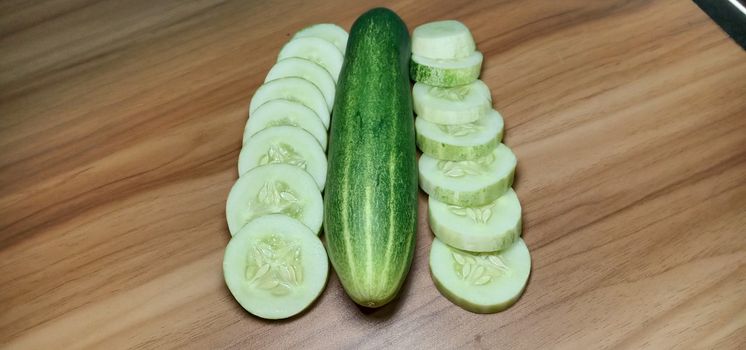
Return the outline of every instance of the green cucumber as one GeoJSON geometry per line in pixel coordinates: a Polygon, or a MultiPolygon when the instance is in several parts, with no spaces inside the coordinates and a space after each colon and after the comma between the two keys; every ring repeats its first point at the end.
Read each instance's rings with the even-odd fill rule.
{"type": "Polygon", "coordinates": [[[501,250],[511,245],[521,234],[521,207],[517,196],[511,188],[504,194],[494,201],[484,206],[476,207],[466,207],[451,205],[438,201],[433,197],[429,197],[428,208],[429,226],[437,238],[452,247],[473,252],[489,252],[501,250]]]}
{"type": "Polygon", "coordinates": [[[313,232],[318,234],[322,225],[323,213],[323,201],[317,185],[312,176],[298,167],[286,164],[270,164],[257,167],[247,172],[236,181],[229,193],[226,204],[226,215],[228,227],[231,235],[235,235],[244,225],[261,216],[272,214],[282,214],[292,217],[307,226],[313,232]]]}
{"type": "Polygon", "coordinates": [[[484,116],[491,109],[491,102],[489,89],[480,79],[470,83],[471,84],[448,88],[438,87],[416,82],[412,90],[415,113],[420,117],[433,123],[449,125],[473,122],[484,116]]]}
{"type": "Polygon", "coordinates": [[[438,200],[445,203],[462,206],[480,206],[485,205],[495,200],[506,192],[512,185],[516,163],[516,158],[510,149],[503,144],[499,144],[493,152],[484,157],[473,160],[457,161],[442,160],[436,159],[424,154],[420,157],[419,166],[420,184],[424,192],[438,200]]]}
{"type": "Polygon", "coordinates": [[[275,126],[259,132],[246,143],[239,154],[238,165],[238,172],[240,176],[257,167],[268,164],[288,164],[296,166],[308,172],[314,179],[320,191],[324,188],[326,180],[327,163],[324,151],[312,135],[300,128],[289,126],[275,126]]]}
{"type": "Polygon", "coordinates": [[[441,59],[433,59],[413,54],[410,73],[413,80],[433,86],[444,87],[452,87],[469,84],[478,79],[481,69],[483,58],[482,52],[476,51],[469,56],[462,58],[449,60],[441,59]]]}
{"type": "Polygon", "coordinates": [[[323,95],[321,91],[312,83],[302,78],[296,77],[287,77],[273,80],[265,83],[257,89],[251,100],[249,109],[250,115],[263,104],[271,100],[280,99],[288,100],[298,102],[312,109],[322,121],[327,128],[329,124],[330,113],[323,95]]]}
{"type": "Polygon", "coordinates": [[[291,57],[297,57],[306,59],[314,62],[325,68],[336,82],[343,62],[344,56],[338,48],[328,41],[317,37],[296,37],[285,44],[278,55],[278,61],[291,57]]]}
{"type": "Polygon", "coordinates": [[[332,110],[336,86],[333,78],[323,67],[312,61],[306,59],[295,57],[288,57],[277,62],[268,73],[265,79],[266,82],[281,78],[290,77],[299,77],[307,80],[315,85],[320,91],[324,97],[328,108],[332,110]]]}
{"type": "Polygon", "coordinates": [[[344,66],[340,75],[330,132],[328,177],[324,200],[324,227],[330,260],[347,294],[358,304],[368,307],[380,307],[395,298],[407,274],[412,260],[417,222],[417,181],[415,136],[408,70],[410,48],[407,27],[395,13],[387,9],[377,8],[367,12],[357,19],[351,29],[344,66]]]}
{"type": "Polygon", "coordinates": [[[294,35],[294,38],[307,37],[317,37],[328,41],[338,48],[340,52],[345,53],[348,39],[348,33],[338,25],[330,23],[322,23],[318,24],[312,25],[301,30],[294,35]]]}
{"type": "Polygon", "coordinates": [[[320,240],[306,227],[295,219],[279,214],[274,214],[257,218],[246,225],[228,242],[223,259],[223,270],[225,282],[233,296],[245,310],[257,316],[268,319],[283,319],[297,314],[308,307],[320,294],[326,284],[329,269],[326,252],[320,240]]]}
{"type": "Polygon", "coordinates": [[[258,107],[251,115],[246,124],[243,137],[243,144],[247,143],[253,135],[267,128],[278,126],[294,126],[305,130],[314,136],[324,150],[326,150],[328,139],[327,131],[321,119],[314,111],[302,104],[292,101],[280,99],[275,99],[267,102],[258,107]]]}
{"type": "Polygon", "coordinates": [[[415,28],[412,35],[412,53],[420,56],[437,59],[453,59],[466,57],[476,50],[475,43],[470,31],[463,23],[453,20],[445,20],[426,23],[415,28]]]}
{"type": "Polygon", "coordinates": [[[417,135],[417,144],[423,153],[435,158],[445,160],[467,160],[479,158],[491,153],[500,142],[503,134],[503,119],[497,111],[491,110],[488,114],[476,121],[471,123],[448,125],[435,124],[427,121],[420,117],[416,118],[415,123],[417,135]]]}
{"type": "Polygon", "coordinates": [[[524,241],[519,238],[510,246],[504,250],[498,252],[484,253],[473,253],[459,250],[448,246],[436,238],[432,243],[429,259],[430,270],[432,278],[438,290],[448,299],[455,304],[469,311],[477,313],[494,313],[505,309],[514,304],[523,292],[528,281],[531,268],[531,259],[529,251],[524,241]]]}

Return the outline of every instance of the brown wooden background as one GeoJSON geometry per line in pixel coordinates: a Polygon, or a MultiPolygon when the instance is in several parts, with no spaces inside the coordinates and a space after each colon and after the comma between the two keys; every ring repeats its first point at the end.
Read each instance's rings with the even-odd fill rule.
{"type": "Polygon", "coordinates": [[[517,153],[519,165],[516,189],[524,206],[525,239],[532,252],[534,266],[528,290],[514,308],[495,315],[474,315],[454,306],[437,292],[428,274],[427,257],[432,237],[425,222],[426,202],[422,201],[416,257],[407,282],[398,301],[374,312],[361,312],[345,295],[333,275],[324,294],[307,313],[284,322],[268,322],[250,316],[235,303],[222,281],[221,258],[229,237],[224,218],[225,197],[236,176],[236,163],[249,101],[291,33],[311,23],[334,22],[348,29],[358,15],[379,3],[351,1],[50,1],[0,0],[0,347],[15,349],[94,348],[433,348],[745,348],[746,338],[746,54],[690,1],[394,1],[385,4],[399,13],[411,29],[430,20],[455,18],[468,24],[486,58],[482,75],[506,121],[506,143],[517,153]]]}

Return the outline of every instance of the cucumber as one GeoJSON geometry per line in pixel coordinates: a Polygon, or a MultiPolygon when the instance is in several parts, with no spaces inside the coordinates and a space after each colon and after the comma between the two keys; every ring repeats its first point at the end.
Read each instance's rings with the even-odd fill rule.
{"type": "Polygon", "coordinates": [[[324,227],[330,260],[347,294],[358,304],[368,307],[379,307],[394,299],[406,277],[412,260],[417,222],[417,181],[415,135],[408,72],[409,52],[409,38],[406,26],[395,13],[387,9],[377,8],[364,13],[352,26],[343,70],[340,75],[330,134],[328,179],[324,199],[324,227]]]}
{"type": "Polygon", "coordinates": [[[326,284],[329,269],[326,252],[320,240],[306,227],[298,221],[284,215],[274,214],[257,218],[246,225],[232,237],[226,248],[223,260],[223,273],[226,284],[231,293],[243,308],[254,315],[268,319],[281,319],[290,317],[299,313],[308,307],[320,294],[326,284]]]}
{"type": "Polygon", "coordinates": [[[270,127],[287,125],[301,128],[312,134],[322,147],[322,149],[326,150],[328,138],[327,131],[320,117],[311,109],[297,102],[280,99],[275,99],[267,102],[258,107],[251,115],[245,127],[243,138],[243,144],[246,144],[251,137],[260,131],[270,127]]]}
{"type": "Polygon", "coordinates": [[[445,59],[433,59],[422,56],[412,55],[411,67],[410,71],[412,79],[432,86],[445,87],[452,87],[469,84],[478,79],[481,69],[483,58],[482,52],[476,51],[470,55],[463,58],[447,60],[445,59]]]}
{"type": "Polygon", "coordinates": [[[271,100],[278,99],[288,100],[298,102],[312,109],[322,121],[322,122],[327,129],[329,125],[330,113],[323,95],[319,89],[312,83],[302,78],[294,77],[287,77],[274,80],[265,83],[258,88],[251,100],[249,109],[251,114],[261,105],[271,100]]]}
{"type": "Polygon", "coordinates": [[[445,20],[427,23],[419,26],[414,29],[412,36],[412,53],[418,55],[430,58],[439,59],[453,59],[466,57],[476,50],[476,46],[470,31],[463,23],[453,20],[445,20]]]}
{"type": "Polygon", "coordinates": [[[450,125],[474,122],[486,114],[491,109],[491,101],[489,97],[489,88],[479,79],[470,84],[448,88],[437,87],[424,84],[419,82],[414,84],[413,90],[414,111],[420,117],[433,123],[450,125]]]}
{"type": "Polygon", "coordinates": [[[519,238],[509,247],[502,251],[489,253],[471,253],[450,247],[436,238],[432,243],[429,259],[430,270],[432,278],[438,290],[448,299],[455,304],[469,311],[477,313],[494,313],[505,309],[515,303],[525,288],[531,271],[531,259],[529,251],[523,240],[519,238]]]}
{"type": "Polygon", "coordinates": [[[465,207],[452,205],[441,202],[432,197],[429,197],[428,215],[430,228],[438,239],[452,247],[473,252],[489,252],[501,250],[511,245],[521,235],[521,207],[517,196],[512,189],[508,189],[505,194],[489,204],[479,207],[465,207]]]}
{"type": "Polygon", "coordinates": [[[283,214],[291,217],[301,222],[318,235],[322,223],[323,211],[323,202],[317,185],[313,178],[305,171],[295,166],[284,164],[270,164],[255,168],[238,178],[229,193],[226,205],[226,215],[229,231],[234,236],[244,225],[259,217],[270,214],[283,214]]]}
{"type": "Polygon", "coordinates": [[[512,185],[516,163],[516,158],[509,148],[503,144],[499,144],[492,153],[479,159],[460,161],[439,160],[424,154],[420,157],[419,166],[420,184],[424,192],[438,200],[449,204],[472,207],[485,205],[495,200],[506,192],[512,185]]]}
{"type": "Polygon", "coordinates": [[[323,39],[315,37],[299,37],[291,40],[283,46],[278,56],[278,61],[291,57],[297,57],[306,59],[314,62],[325,68],[336,82],[343,62],[344,56],[340,50],[331,43],[323,39]]]}
{"type": "Polygon", "coordinates": [[[431,123],[420,117],[416,118],[415,123],[417,135],[417,144],[421,151],[429,156],[443,160],[467,160],[479,158],[490,154],[500,142],[503,134],[503,119],[497,111],[491,110],[487,115],[472,123],[449,125],[444,125],[431,123]]]}
{"type": "Polygon", "coordinates": [[[320,24],[316,24],[305,28],[301,30],[294,35],[294,38],[307,37],[317,37],[328,41],[338,48],[340,52],[345,53],[348,39],[348,33],[338,25],[330,23],[324,23],[320,24]]]}
{"type": "Polygon", "coordinates": [[[239,154],[238,165],[239,177],[259,166],[269,164],[287,164],[297,166],[310,174],[318,186],[319,191],[323,190],[326,181],[327,163],[324,151],[313,136],[302,129],[291,126],[275,126],[259,132],[246,143],[239,154]]]}
{"type": "Polygon", "coordinates": [[[335,90],[335,81],[327,71],[321,66],[309,60],[296,57],[289,57],[279,61],[271,68],[264,82],[268,82],[276,79],[288,77],[299,77],[307,80],[315,85],[320,91],[324,97],[330,111],[333,105],[335,90]]]}

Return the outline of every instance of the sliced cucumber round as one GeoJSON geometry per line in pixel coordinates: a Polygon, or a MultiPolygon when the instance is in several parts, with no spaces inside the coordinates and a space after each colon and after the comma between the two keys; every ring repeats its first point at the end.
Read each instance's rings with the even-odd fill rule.
{"type": "Polygon", "coordinates": [[[470,31],[463,23],[453,20],[445,20],[427,23],[419,26],[414,29],[412,36],[412,53],[421,56],[438,59],[452,59],[465,57],[471,54],[476,48],[475,43],[470,31]]]}
{"type": "Polygon", "coordinates": [[[451,125],[434,124],[418,116],[415,121],[417,146],[426,154],[432,157],[443,160],[467,160],[479,158],[490,154],[500,142],[503,134],[503,119],[497,111],[492,110],[475,122],[451,125]]]}
{"type": "Polygon", "coordinates": [[[346,50],[347,41],[349,36],[348,32],[336,24],[328,23],[318,24],[312,25],[301,30],[294,35],[294,38],[309,37],[317,37],[329,41],[344,54],[346,50]]]}
{"type": "Polygon", "coordinates": [[[323,123],[325,128],[329,128],[330,112],[323,95],[319,89],[312,83],[302,78],[296,77],[287,77],[270,81],[265,83],[258,88],[251,100],[249,109],[251,114],[261,105],[271,100],[280,99],[288,100],[300,103],[310,108],[316,113],[323,123]]]}
{"type": "Polygon", "coordinates": [[[275,99],[267,102],[258,107],[251,115],[245,127],[243,138],[243,144],[246,144],[251,137],[260,131],[275,126],[294,126],[305,130],[311,134],[317,140],[325,151],[328,138],[327,131],[322,121],[314,111],[302,104],[292,101],[280,99],[275,99]]]}
{"type": "Polygon", "coordinates": [[[517,196],[511,188],[504,194],[490,204],[478,207],[466,207],[447,204],[439,201],[433,197],[429,197],[428,215],[430,228],[438,239],[450,246],[463,250],[475,252],[491,252],[501,250],[511,245],[521,235],[521,207],[517,196]]]}
{"type": "Polygon", "coordinates": [[[231,293],[243,308],[254,315],[267,319],[283,319],[298,314],[309,306],[320,294],[326,285],[329,268],[326,252],[320,240],[306,227],[298,221],[284,215],[274,214],[257,218],[243,227],[229,242],[226,248],[223,261],[224,279],[231,293]]]}
{"type": "Polygon", "coordinates": [[[477,313],[494,313],[505,309],[514,304],[523,292],[529,278],[531,267],[531,259],[529,251],[523,240],[519,238],[513,244],[502,251],[487,253],[473,253],[460,250],[450,247],[436,238],[432,243],[429,259],[430,270],[434,282],[438,290],[448,299],[455,304],[469,311],[477,313]]]}
{"type": "Polygon", "coordinates": [[[488,97],[490,89],[480,80],[476,80],[470,84],[448,88],[432,86],[418,82],[413,85],[413,103],[415,113],[420,117],[433,123],[449,125],[473,122],[485,115],[491,109],[491,101],[488,97]]]}
{"type": "Polygon", "coordinates": [[[478,79],[481,69],[483,58],[482,52],[476,51],[469,56],[462,58],[449,60],[443,59],[433,59],[413,54],[411,58],[410,72],[413,80],[433,86],[444,87],[452,87],[469,84],[478,79]]]}
{"type": "Polygon", "coordinates": [[[238,165],[239,177],[256,167],[268,164],[287,164],[299,167],[307,172],[314,178],[319,190],[323,190],[326,181],[327,163],[325,153],[315,138],[305,130],[291,126],[278,126],[265,129],[254,135],[244,146],[239,154],[238,165]]]}
{"type": "Polygon", "coordinates": [[[290,57],[278,61],[271,69],[266,77],[265,82],[271,81],[276,79],[288,77],[299,77],[307,80],[315,85],[322,93],[330,111],[333,105],[336,88],[334,80],[328,72],[321,66],[309,60],[296,57],[290,57]]]}
{"type": "Polygon", "coordinates": [[[298,220],[318,235],[321,226],[323,213],[323,205],[322,198],[317,185],[312,176],[298,167],[286,164],[270,164],[254,168],[237,179],[228,196],[226,206],[226,214],[229,231],[234,236],[242,227],[254,219],[269,214],[283,214],[298,220]]]}
{"type": "Polygon", "coordinates": [[[278,56],[278,61],[290,57],[298,57],[310,60],[325,68],[330,74],[336,83],[343,63],[344,57],[341,51],[333,44],[323,39],[316,37],[299,37],[291,40],[282,48],[278,56]]]}
{"type": "Polygon", "coordinates": [[[439,160],[424,154],[419,159],[419,182],[422,189],[429,195],[442,202],[455,205],[472,207],[485,205],[495,200],[506,192],[511,187],[517,160],[511,150],[503,144],[499,144],[493,152],[484,157],[472,160],[461,161],[439,160]]]}

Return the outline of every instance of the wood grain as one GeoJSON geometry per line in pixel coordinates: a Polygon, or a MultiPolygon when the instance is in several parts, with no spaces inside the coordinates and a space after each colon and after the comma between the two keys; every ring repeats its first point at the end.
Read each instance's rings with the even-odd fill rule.
{"type": "Polygon", "coordinates": [[[427,258],[432,236],[425,220],[426,202],[422,193],[416,257],[401,296],[391,305],[375,311],[361,311],[346,297],[334,275],[313,308],[291,320],[270,323],[250,316],[233,300],[222,281],[221,260],[229,236],[224,219],[225,197],[236,176],[236,163],[249,100],[271,66],[281,45],[297,30],[311,23],[334,22],[348,28],[359,14],[382,2],[310,1],[37,1],[0,0],[0,347],[15,349],[87,348],[509,348],[593,348],[704,348],[733,349],[746,347],[746,103],[746,54],[690,1],[401,1],[382,3],[398,12],[410,28],[435,19],[455,18],[469,25],[485,58],[482,79],[491,87],[496,107],[506,118],[506,140],[519,159],[516,189],[524,208],[524,237],[532,253],[534,266],[527,292],[513,308],[495,315],[473,315],[451,304],[437,292],[428,274],[427,258]]]}

